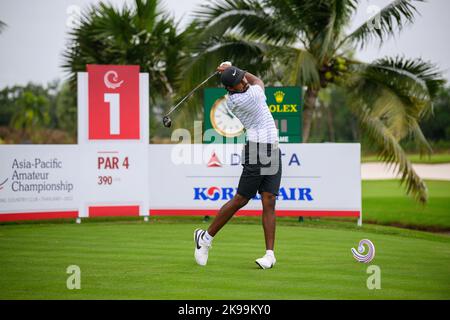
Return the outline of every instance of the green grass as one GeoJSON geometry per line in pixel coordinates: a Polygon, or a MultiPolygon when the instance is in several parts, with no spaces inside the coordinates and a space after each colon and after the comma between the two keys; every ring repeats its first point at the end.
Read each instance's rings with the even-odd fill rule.
{"type": "Polygon", "coordinates": [[[404,190],[396,180],[363,182],[363,228],[357,228],[355,221],[308,220],[299,224],[296,218],[278,218],[276,251],[278,263],[273,270],[259,270],[253,260],[263,254],[263,235],[259,217],[241,217],[233,219],[216,238],[207,267],[198,267],[193,260],[192,230],[199,226],[206,226],[199,217],[152,217],[149,224],[133,218],[109,218],[84,220],[81,225],[64,222],[9,223],[0,226],[0,299],[450,299],[450,236],[370,224],[366,222],[450,231],[450,181],[427,181],[430,197],[428,205],[423,207],[404,195],[404,190]],[[370,238],[376,244],[376,259],[370,263],[380,266],[382,274],[382,290],[367,290],[367,265],[356,263],[349,250],[364,238],[370,238]],[[81,290],[68,290],[66,268],[70,265],[78,265],[81,269],[81,290]]]}
{"type": "MultiPolygon", "coordinates": [[[[430,156],[422,156],[422,157],[418,154],[412,154],[408,155],[409,160],[414,163],[434,164],[445,163],[450,163],[450,153],[436,153],[438,154],[433,154],[429,157],[430,156]]],[[[380,162],[381,160],[375,155],[368,155],[366,156],[362,156],[361,161],[362,162],[380,162]]]]}
{"type": "Polygon", "coordinates": [[[253,260],[263,254],[263,233],[258,219],[236,218],[217,235],[211,251],[208,267],[196,266],[193,257],[192,231],[199,226],[207,226],[198,218],[153,219],[148,223],[133,221],[97,222],[77,224],[25,224],[0,226],[0,299],[7,299],[450,299],[450,237],[397,228],[368,225],[359,230],[353,223],[324,221],[299,224],[293,218],[278,219],[276,249],[278,263],[273,270],[259,270],[253,260]],[[376,246],[376,258],[371,262],[381,268],[381,290],[367,290],[367,265],[356,262],[349,251],[363,238],[370,238],[376,246]],[[67,290],[66,285],[66,267],[77,264],[81,269],[81,290],[67,290]]]}
{"type": "Polygon", "coordinates": [[[383,181],[363,181],[362,185],[363,203],[363,221],[368,221],[381,224],[398,225],[414,228],[437,230],[450,230],[450,181],[426,181],[429,191],[429,202],[424,206],[416,202],[410,197],[405,196],[404,186],[400,186],[399,180],[387,180],[383,181]]]}

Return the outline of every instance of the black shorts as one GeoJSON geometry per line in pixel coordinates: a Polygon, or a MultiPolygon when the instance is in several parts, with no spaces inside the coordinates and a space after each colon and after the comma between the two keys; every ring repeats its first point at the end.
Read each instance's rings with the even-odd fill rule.
{"type": "Polygon", "coordinates": [[[281,155],[281,151],[277,145],[247,142],[242,151],[242,161],[243,171],[240,178],[237,193],[249,199],[255,197],[256,193],[268,192],[278,196],[282,174],[281,155]]]}

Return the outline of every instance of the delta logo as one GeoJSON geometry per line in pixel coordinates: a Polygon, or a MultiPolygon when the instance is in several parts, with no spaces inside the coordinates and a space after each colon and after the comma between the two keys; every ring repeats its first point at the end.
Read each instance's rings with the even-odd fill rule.
{"type": "MultiPolygon", "coordinates": [[[[299,156],[295,153],[290,154],[288,155],[284,153],[282,153],[282,157],[287,157],[288,161],[288,166],[301,166],[299,156]]],[[[207,164],[207,167],[222,167],[222,163],[219,158],[216,154],[214,150],[213,152],[210,159],[207,164]]],[[[237,153],[232,153],[230,156],[230,160],[229,165],[234,166],[240,165],[241,163],[241,155],[237,153]]]]}
{"type": "Polygon", "coordinates": [[[274,97],[277,104],[273,104],[269,105],[269,108],[272,113],[287,113],[298,112],[297,105],[298,104],[285,104],[281,105],[283,101],[285,96],[284,92],[279,90],[274,93],[274,97]]]}
{"type": "MultiPolygon", "coordinates": [[[[227,187],[222,187],[213,186],[209,187],[193,187],[194,195],[193,200],[202,201],[208,201],[231,200],[237,192],[237,188],[227,187]]],[[[281,187],[279,190],[279,195],[277,196],[277,200],[286,201],[305,201],[309,202],[314,201],[312,193],[312,189],[307,187],[281,187]]],[[[261,199],[258,193],[252,200],[259,200],[261,199]]]]}
{"type": "Polygon", "coordinates": [[[214,151],[207,165],[207,167],[222,167],[222,165],[218,157],[214,151]]]}

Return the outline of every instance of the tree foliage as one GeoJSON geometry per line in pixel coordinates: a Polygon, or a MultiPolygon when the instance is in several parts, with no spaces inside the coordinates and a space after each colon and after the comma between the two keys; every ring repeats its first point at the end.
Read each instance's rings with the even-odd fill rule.
{"type": "MultiPolygon", "coordinates": [[[[216,56],[231,57],[226,55],[230,51],[241,60],[260,62],[262,68],[254,67],[265,79],[281,72],[284,76],[280,80],[286,85],[306,86],[303,115],[303,138],[305,143],[309,139],[315,109],[322,91],[332,87],[339,87],[347,98],[345,104],[357,119],[371,142],[378,146],[379,154],[386,163],[397,167],[408,192],[421,202],[426,202],[428,189],[415,172],[402,147],[403,141],[412,140],[422,153],[430,153],[431,149],[420,127],[420,121],[433,110],[433,100],[444,81],[434,64],[423,60],[400,57],[385,57],[369,63],[355,60],[352,53],[357,49],[375,41],[381,45],[389,38],[400,33],[404,26],[413,22],[417,14],[416,3],[421,1],[405,0],[393,1],[355,30],[348,32],[348,25],[360,4],[359,0],[216,0],[200,7],[196,15],[202,30],[195,59],[202,62],[204,69],[210,69],[217,60],[208,58],[212,51],[216,56]],[[260,50],[251,52],[238,48],[243,44],[260,50]],[[229,37],[234,37],[234,42],[228,42],[226,47],[218,44],[229,37]],[[203,46],[218,43],[210,51],[199,50],[203,46]]],[[[194,79],[203,75],[195,71],[194,79]]],[[[193,69],[197,70],[194,62],[193,69]]]]}
{"type": "Polygon", "coordinates": [[[69,46],[64,54],[65,62],[63,66],[71,75],[72,84],[76,82],[76,72],[85,71],[87,64],[101,64],[140,65],[140,71],[149,73],[151,88],[150,94],[153,100],[160,96],[170,97],[174,94],[182,67],[181,61],[185,54],[184,49],[188,40],[186,34],[190,31],[178,32],[178,23],[160,8],[159,0],[135,0],[133,6],[125,5],[121,8],[117,8],[112,5],[104,3],[90,7],[82,16],[80,24],[70,32],[69,46]]]}

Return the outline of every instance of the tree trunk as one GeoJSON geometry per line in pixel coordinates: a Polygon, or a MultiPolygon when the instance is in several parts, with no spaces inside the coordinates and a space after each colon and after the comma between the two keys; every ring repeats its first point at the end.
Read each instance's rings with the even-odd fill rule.
{"type": "Polygon", "coordinates": [[[314,109],[318,93],[318,89],[315,89],[308,87],[307,92],[306,90],[305,97],[303,115],[303,132],[302,134],[304,143],[308,142],[310,135],[314,109]]]}
{"type": "Polygon", "coordinates": [[[334,124],[333,119],[333,114],[332,110],[331,105],[329,105],[326,107],[327,119],[328,130],[329,136],[329,140],[330,142],[334,142],[336,141],[334,124]]]}

